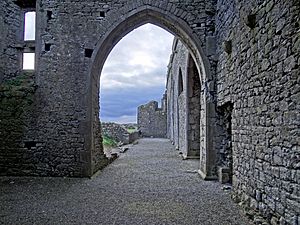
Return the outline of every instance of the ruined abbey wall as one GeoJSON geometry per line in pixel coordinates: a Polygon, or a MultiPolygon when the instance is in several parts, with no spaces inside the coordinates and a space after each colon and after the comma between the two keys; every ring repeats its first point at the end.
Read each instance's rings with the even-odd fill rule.
{"type": "MultiPolygon", "coordinates": [[[[300,53],[299,26],[300,5],[298,0],[252,0],[248,1],[222,0],[157,1],[153,0],[130,1],[120,0],[105,1],[51,0],[1,0],[0,5],[0,94],[1,100],[0,125],[0,175],[85,176],[89,176],[109,162],[103,152],[99,116],[99,78],[103,64],[110,51],[119,40],[134,28],[148,22],[158,25],[175,34],[187,48],[195,62],[200,79],[200,109],[187,103],[182,99],[197,98],[183,92],[178,97],[178,80],[170,81],[169,95],[175,98],[166,104],[176,112],[173,117],[168,116],[168,135],[180,149],[185,147],[179,139],[190,141],[186,134],[192,133],[192,108],[199,112],[200,118],[199,131],[200,141],[200,158],[199,171],[203,178],[212,179],[217,177],[218,165],[231,169],[234,199],[241,204],[256,221],[263,219],[272,224],[300,224],[299,136],[299,77],[300,53]],[[24,12],[33,8],[37,11],[36,42],[24,42],[22,38],[24,12]],[[36,68],[34,72],[21,70],[22,52],[36,52],[36,68]]],[[[187,88],[186,68],[181,70],[184,89],[189,90],[198,86],[187,88]]],[[[181,61],[179,55],[173,58],[178,66],[190,65],[187,61],[181,61]]],[[[174,74],[180,74],[176,68],[174,74]]]]}
{"type": "Polygon", "coordinates": [[[167,82],[166,86],[167,92],[167,104],[168,102],[167,112],[168,116],[167,135],[174,144],[178,150],[186,154],[187,149],[186,130],[187,126],[186,121],[186,115],[185,108],[186,110],[187,76],[187,66],[186,64],[188,56],[188,50],[178,39],[174,39],[172,54],[170,58],[169,67],[167,77],[167,82]]]}
{"type": "Polygon", "coordinates": [[[20,73],[21,64],[19,63],[21,58],[19,46],[20,48],[22,41],[22,21],[23,23],[22,16],[22,11],[20,7],[8,0],[4,0],[0,2],[0,8],[1,12],[0,19],[1,37],[0,46],[0,82],[13,78],[19,75],[20,73]]]}
{"type": "MultiPolygon", "coordinates": [[[[256,221],[267,221],[271,224],[298,224],[300,206],[299,165],[300,158],[299,151],[299,47],[299,5],[294,1],[286,5],[282,2],[269,1],[240,3],[233,1],[219,1],[217,10],[216,33],[216,41],[218,64],[216,78],[216,119],[214,137],[214,145],[217,150],[216,154],[215,173],[221,182],[233,182],[233,198],[244,206],[248,215],[256,221]]],[[[185,90],[188,77],[187,68],[187,58],[188,50],[179,42],[173,48],[169,67],[167,88],[168,94],[168,136],[179,149],[185,153],[184,147],[180,142],[187,140],[182,138],[188,129],[187,135],[196,130],[189,128],[183,118],[181,105],[187,102],[179,94],[179,74],[182,73],[184,91],[191,90],[190,86],[185,90]]],[[[204,118],[201,109],[196,109],[201,118],[200,125],[204,118]]],[[[191,117],[190,109],[185,105],[185,114],[191,117]]]]}
{"type": "MultiPolygon", "coordinates": [[[[0,42],[0,77],[1,82],[21,75],[22,53],[26,51],[34,51],[36,55],[35,70],[31,78],[36,87],[33,96],[34,102],[28,115],[22,114],[29,119],[34,118],[32,123],[23,118],[20,127],[12,128],[11,132],[22,130],[22,136],[17,147],[8,146],[1,143],[2,152],[8,152],[4,157],[6,166],[0,168],[3,173],[12,174],[26,174],[60,176],[89,176],[108,163],[103,153],[99,116],[99,78],[103,64],[110,51],[121,38],[133,29],[147,22],[159,25],[177,35],[186,42],[188,46],[196,52],[194,39],[198,36],[197,46],[206,46],[206,35],[213,35],[213,17],[209,12],[213,10],[215,6],[214,2],[196,1],[181,2],[175,1],[156,1],[152,0],[136,1],[115,0],[111,1],[99,1],[89,0],[85,1],[69,0],[62,1],[36,0],[5,0],[0,2],[1,11],[0,20],[1,31],[0,42]],[[36,10],[36,40],[32,43],[23,41],[23,28],[24,13],[28,10],[36,10]],[[26,141],[30,143],[29,148],[24,148],[26,141]],[[27,158],[29,162],[23,163],[22,158],[27,158]],[[19,164],[18,168],[14,167],[16,160],[19,164]]],[[[4,137],[14,142],[18,141],[8,134],[4,137]]],[[[4,117],[3,119],[8,121],[12,118],[4,117]]]]}
{"type": "Polygon", "coordinates": [[[204,149],[205,147],[201,141],[200,134],[202,128],[202,133],[204,133],[204,127],[200,127],[201,125],[200,117],[203,116],[203,110],[200,106],[204,104],[203,95],[201,88],[200,76],[193,60],[186,46],[179,40],[175,38],[169,64],[166,87],[167,91],[167,114],[168,116],[167,135],[174,144],[178,150],[182,153],[184,158],[200,158],[200,148],[204,149]]]}
{"type": "Polygon", "coordinates": [[[271,224],[299,224],[300,206],[300,171],[299,114],[299,100],[300,30],[299,22],[300,8],[299,1],[294,0],[288,1],[275,1],[271,0],[259,1],[248,1],[218,0],[216,28],[218,65],[217,74],[217,105],[224,116],[228,110],[228,105],[232,104],[231,120],[232,134],[233,174],[233,184],[234,198],[248,208],[252,216],[258,213],[271,224]]]}
{"type": "MultiPolygon", "coordinates": [[[[163,107],[161,108],[158,107],[158,102],[154,101],[152,101],[144,105],[139,106],[138,109],[137,117],[138,129],[143,137],[165,138],[166,136],[167,124],[167,117],[165,109],[163,107]]],[[[162,103],[165,102],[163,98],[162,103]]]]}

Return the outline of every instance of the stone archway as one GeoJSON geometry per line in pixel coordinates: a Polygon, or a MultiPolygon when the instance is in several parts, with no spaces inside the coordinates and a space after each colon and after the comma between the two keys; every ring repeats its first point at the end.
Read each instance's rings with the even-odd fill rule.
{"type": "Polygon", "coordinates": [[[199,35],[192,29],[190,24],[186,23],[181,17],[183,12],[174,5],[168,6],[166,10],[156,6],[142,4],[142,5],[130,10],[129,9],[134,6],[128,6],[116,13],[125,11],[121,20],[114,20],[116,15],[111,15],[111,18],[107,18],[108,21],[114,21],[107,29],[103,37],[99,40],[92,56],[92,61],[89,73],[88,94],[87,98],[88,104],[88,116],[89,128],[86,136],[87,142],[85,147],[91,151],[91,165],[90,174],[92,174],[98,169],[102,167],[103,163],[99,157],[102,150],[100,141],[99,110],[99,103],[98,99],[99,93],[99,84],[102,67],[109,53],[119,40],[134,29],[146,23],[151,23],[160,27],[168,31],[176,36],[187,46],[201,76],[200,79],[204,87],[204,97],[203,108],[204,112],[203,116],[203,134],[200,135],[203,137],[203,143],[200,155],[200,167],[199,172],[203,178],[209,179],[214,176],[215,162],[215,151],[213,147],[213,132],[214,106],[212,93],[214,92],[214,87],[213,83],[212,72],[208,58],[202,49],[205,45],[201,41],[199,35]]]}
{"type": "Polygon", "coordinates": [[[200,75],[194,60],[190,54],[189,54],[187,58],[187,79],[186,77],[187,82],[186,86],[187,91],[186,102],[188,115],[186,123],[187,125],[186,131],[187,133],[187,149],[186,153],[185,158],[194,158],[199,159],[200,155],[200,151],[201,139],[200,135],[201,129],[201,109],[204,101],[202,97],[201,88],[200,75]]]}

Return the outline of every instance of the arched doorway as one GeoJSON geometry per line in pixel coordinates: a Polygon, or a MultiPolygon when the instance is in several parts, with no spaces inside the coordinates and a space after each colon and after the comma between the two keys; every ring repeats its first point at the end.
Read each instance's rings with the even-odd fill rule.
{"type": "Polygon", "coordinates": [[[187,123],[187,149],[186,154],[184,157],[188,158],[192,158],[199,159],[200,155],[200,146],[201,142],[200,133],[201,107],[203,104],[201,101],[201,88],[200,75],[195,63],[191,55],[188,55],[187,66],[187,110],[188,114],[187,123]]]}
{"type": "MultiPolygon", "coordinates": [[[[86,147],[91,150],[91,166],[90,173],[92,174],[97,170],[103,166],[103,161],[101,160],[99,152],[102,151],[101,142],[101,137],[99,119],[99,81],[104,63],[109,53],[119,40],[134,29],[146,23],[151,23],[160,27],[168,31],[176,36],[187,46],[196,66],[202,77],[199,78],[202,83],[206,83],[213,82],[209,61],[202,50],[202,44],[199,38],[187,23],[172,13],[161,10],[158,7],[146,6],[142,6],[127,14],[122,20],[113,23],[102,38],[98,42],[97,46],[92,56],[92,62],[89,73],[88,94],[88,114],[89,128],[86,136],[87,142],[86,147]]],[[[211,96],[213,85],[207,85],[203,104],[203,109],[205,113],[203,124],[204,127],[202,135],[204,139],[203,147],[200,151],[200,167],[199,172],[203,178],[209,178],[214,176],[215,160],[215,154],[213,146],[213,123],[211,122],[214,116],[213,107],[213,100],[211,96]]]]}

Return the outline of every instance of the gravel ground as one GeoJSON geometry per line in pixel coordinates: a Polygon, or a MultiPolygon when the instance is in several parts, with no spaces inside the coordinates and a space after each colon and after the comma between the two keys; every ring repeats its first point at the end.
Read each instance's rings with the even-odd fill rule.
{"type": "Polygon", "coordinates": [[[167,139],[141,139],[138,144],[133,146],[110,165],[91,179],[63,178],[4,177],[0,178],[0,224],[19,224],[56,225],[70,224],[141,225],[167,225],[171,224],[190,225],[196,224],[201,225],[246,225],[250,224],[230,198],[230,192],[221,190],[222,186],[216,182],[202,181],[196,172],[198,165],[198,160],[182,160],[167,139]]]}

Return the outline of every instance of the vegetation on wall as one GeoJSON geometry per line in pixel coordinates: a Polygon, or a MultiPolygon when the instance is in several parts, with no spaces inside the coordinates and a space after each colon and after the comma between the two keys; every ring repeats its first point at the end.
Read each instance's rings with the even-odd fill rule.
{"type": "Polygon", "coordinates": [[[103,143],[104,147],[116,147],[117,145],[117,141],[112,138],[112,137],[105,135],[103,135],[103,143]]]}
{"type": "Polygon", "coordinates": [[[34,101],[34,95],[36,88],[36,86],[34,82],[33,73],[24,73],[15,78],[4,82],[0,86],[0,127],[2,127],[2,132],[0,136],[0,147],[5,149],[18,147],[21,141],[26,127],[26,122],[31,118],[27,115],[31,112],[30,108],[34,101]]]}

